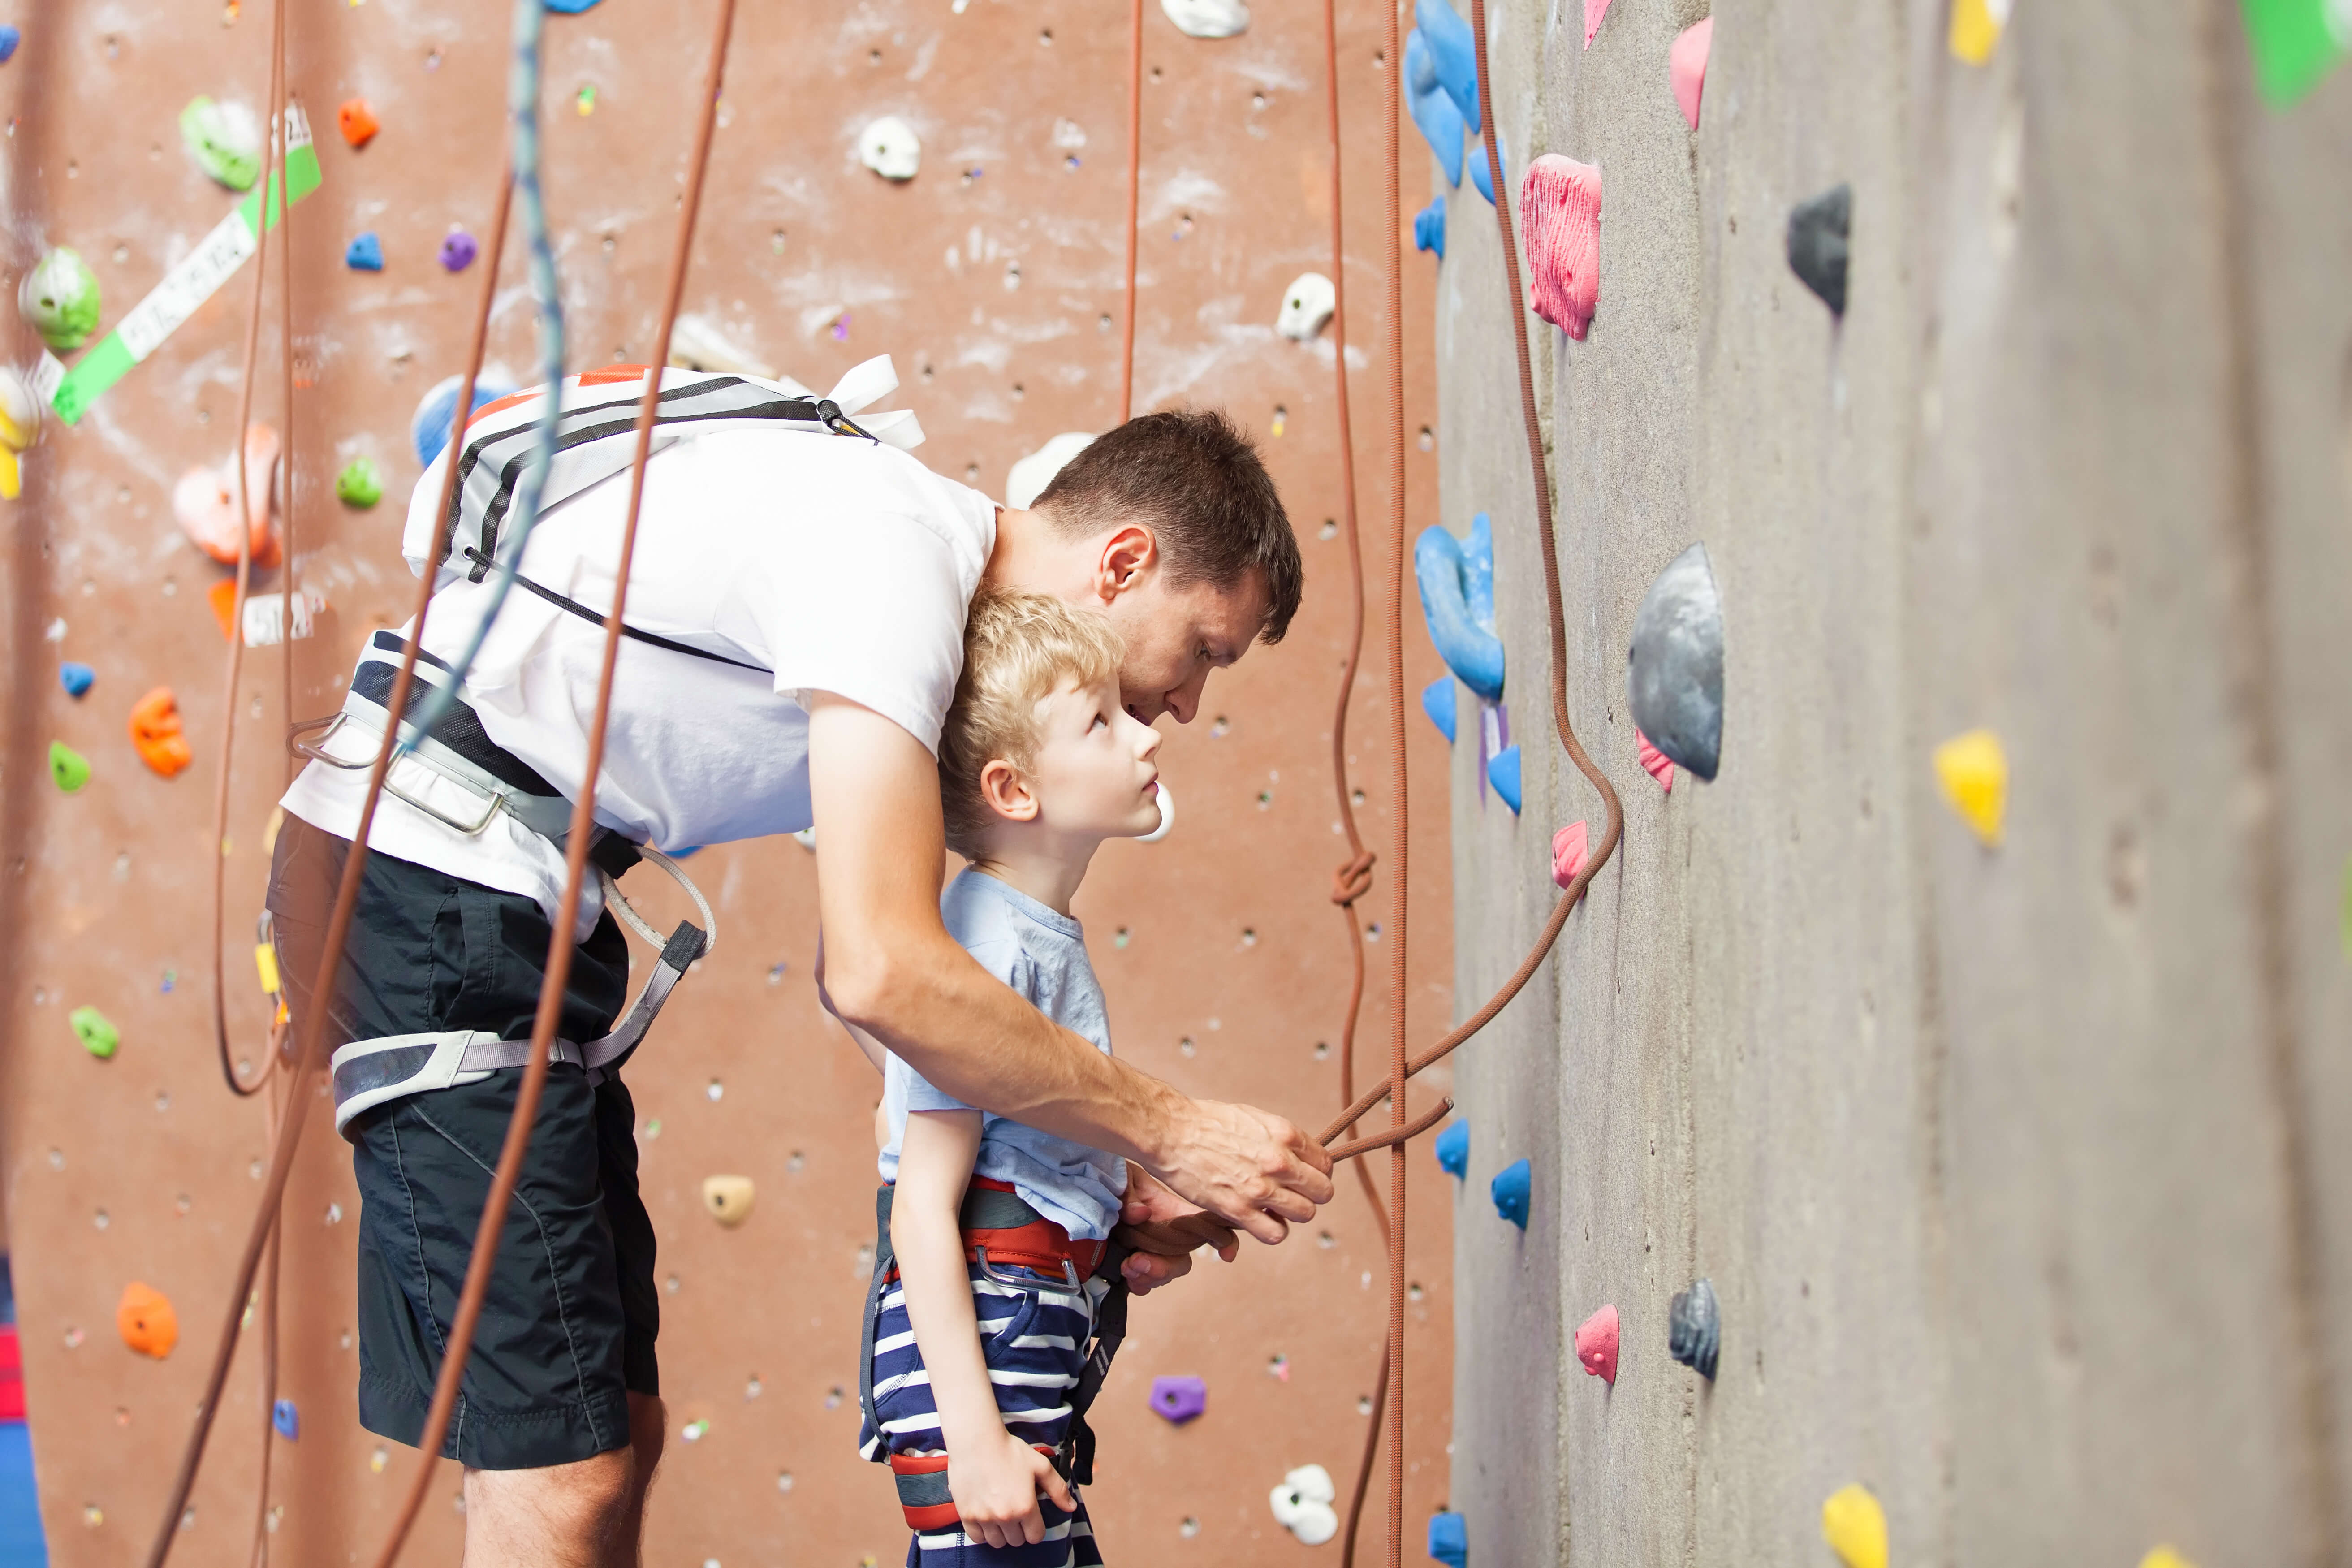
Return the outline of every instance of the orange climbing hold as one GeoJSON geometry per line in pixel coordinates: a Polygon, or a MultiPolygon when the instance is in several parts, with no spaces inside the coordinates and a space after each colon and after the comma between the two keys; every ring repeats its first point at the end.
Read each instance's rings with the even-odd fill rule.
{"type": "Polygon", "coordinates": [[[142,1282],[134,1281],[127,1286],[118,1308],[117,1327],[124,1343],[135,1352],[161,1360],[168,1356],[176,1344],[178,1331],[175,1312],[168,1297],[142,1282]]]}
{"type": "Polygon", "coordinates": [[[1617,1309],[1612,1305],[1603,1305],[1577,1329],[1574,1337],[1574,1347],[1578,1359],[1589,1374],[1599,1376],[1612,1386],[1616,1379],[1620,1344],[1620,1320],[1617,1309]]]}
{"type": "Polygon", "coordinates": [[[1663,752],[1659,752],[1637,726],[1635,730],[1638,759],[1641,766],[1659,782],[1664,791],[1671,793],[1675,773],[1675,765],[1663,752]]]}
{"type": "Polygon", "coordinates": [[[380,125],[371,107],[364,99],[355,98],[340,104],[337,113],[338,124],[344,140],[353,148],[362,147],[378,132],[380,125]]]}
{"type": "MultiPolygon", "coordinates": [[[[173,502],[175,517],[190,540],[215,561],[233,566],[237,562],[240,545],[236,472],[233,462],[219,468],[199,468],[188,471],[173,489],[173,502]]],[[[278,435],[268,426],[257,423],[247,427],[244,444],[246,501],[245,544],[254,567],[266,570],[278,563],[279,551],[269,523],[280,449],[278,435]]]]}
{"type": "Polygon", "coordinates": [[[159,687],[149,692],[132,707],[128,728],[141,758],[152,771],[169,779],[192,763],[193,754],[184,731],[173,691],[168,687],[159,687]]]}
{"type": "Polygon", "coordinates": [[[1532,307],[1539,316],[1580,342],[1584,340],[1597,307],[1602,174],[1599,169],[1552,153],[1533,159],[1524,174],[1520,195],[1522,241],[1533,283],[1532,307]]]}

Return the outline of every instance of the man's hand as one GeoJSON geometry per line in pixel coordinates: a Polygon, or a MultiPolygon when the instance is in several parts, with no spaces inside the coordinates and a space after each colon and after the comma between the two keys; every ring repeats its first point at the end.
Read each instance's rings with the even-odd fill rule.
{"type": "Polygon", "coordinates": [[[1121,1224],[1114,1232],[1114,1238],[1133,1251],[1122,1265],[1122,1275],[1132,1294],[1141,1296],[1190,1272],[1196,1248],[1211,1246],[1225,1262],[1234,1262],[1239,1248],[1234,1231],[1181,1198],[1140,1166],[1130,1161],[1121,1224]]]}
{"type": "Polygon", "coordinates": [[[1283,1119],[1247,1106],[1181,1100],[1156,1144],[1160,1152],[1152,1171],[1181,1197],[1271,1246],[1286,1237],[1288,1224],[1305,1222],[1334,1196],[1329,1158],[1323,1147],[1283,1119]]]}

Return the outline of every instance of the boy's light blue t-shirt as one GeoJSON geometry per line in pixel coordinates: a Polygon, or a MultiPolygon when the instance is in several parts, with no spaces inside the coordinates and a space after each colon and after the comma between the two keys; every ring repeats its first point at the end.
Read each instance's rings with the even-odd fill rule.
{"type": "MultiPolygon", "coordinates": [[[[980,964],[1053,1021],[1111,1054],[1104,997],[1087,956],[1080,923],[976,868],[967,868],[948,886],[940,900],[944,928],[980,964]]],[[[973,1174],[1011,1184],[1020,1197],[1076,1240],[1104,1240],[1118,1219],[1128,1173],[1125,1160],[987,1112],[973,1174]]],[[[893,1053],[887,1059],[885,1105],[891,1135],[877,1162],[882,1180],[895,1183],[908,1112],[973,1109],[936,1089],[893,1053]]]]}

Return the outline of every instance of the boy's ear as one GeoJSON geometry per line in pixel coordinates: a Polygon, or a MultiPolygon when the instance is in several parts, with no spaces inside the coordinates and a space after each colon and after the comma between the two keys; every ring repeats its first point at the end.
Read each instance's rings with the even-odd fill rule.
{"type": "Polygon", "coordinates": [[[982,769],[979,781],[982,796],[992,811],[1005,820],[1024,823],[1034,820],[1040,810],[1039,803],[1020,771],[1008,761],[1001,758],[991,760],[982,769]]]}

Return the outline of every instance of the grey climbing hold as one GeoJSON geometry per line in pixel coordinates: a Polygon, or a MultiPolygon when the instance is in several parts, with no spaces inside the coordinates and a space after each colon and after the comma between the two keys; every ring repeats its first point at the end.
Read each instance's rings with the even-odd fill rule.
{"type": "Polygon", "coordinates": [[[1663,571],[1648,591],[1634,620],[1628,674],[1632,715],[1636,725],[1665,757],[1704,780],[1715,779],[1719,758],[1723,701],[1723,633],[1719,600],[1704,544],[1694,544],[1663,571]]]}
{"type": "Polygon", "coordinates": [[[1719,1315],[1716,1295],[1709,1280],[1702,1277],[1687,1289],[1672,1297],[1669,1317],[1669,1352],[1674,1360],[1696,1371],[1711,1381],[1715,1378],[1719,1347],[1719,1315]]]}
{"type": "Polygon", "coordinates": [[[1787,240],[1788,263],[1798,277],[1841,318],[1845,308],[1852,200],[1852,185],[1842,184],[1797,205],[1790,213],[1787,240]]]}

